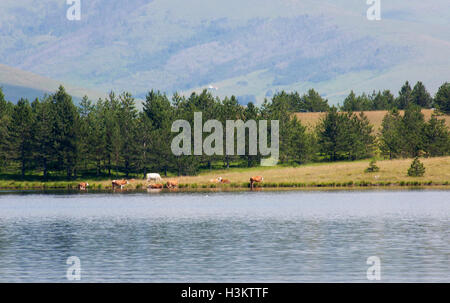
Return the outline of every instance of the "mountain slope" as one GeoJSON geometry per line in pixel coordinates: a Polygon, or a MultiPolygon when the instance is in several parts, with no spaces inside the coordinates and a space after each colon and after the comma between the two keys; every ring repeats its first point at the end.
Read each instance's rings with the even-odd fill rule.
{"type": "Polygon", "coordinates": [[[64,85],[68,93],[72,95],[75,101],[79,101],[82,97],[86,95],[95,100],[106,95],[93,90],[89,90],[71,86],[49,78],[41,76],[15,68],[0,64],[0,86],[5,95],[8,100],[15,102],[21,98],[26,98],[31,101],[37,97],[42,97],[46,94],[54,93],[58,89],[59,85],[64,85]]]}
{"type": "Polygon", "coordinates": [[[313,86],[334,103],[341,101],[351,88],[358,92],[387,88],[397,92],[404,81],[423,81],[431,92],[435,92],[441,83],[450,79],[450,28],[448,0],[436,0],[429,4],[418,0],[382,2],[382,20],[374,22],[366,19],[367,4],[360,0],[245,0],[213,1],[191,0],[138,0],[120,1],[98,0],[82,1],[82,21],[67,21],[65,1],[56,0],[24,1],[3,0],[0,4],[0,63],[98,91],[127,90],[142,98],[152,87],[168,92],[180,91],[186,94],[193,90],[200,90],[212,84],[220,88],[213,93],[221,96],[235,94],[245,101],[259,101],[281,89],[304,91],[313,86]]]}

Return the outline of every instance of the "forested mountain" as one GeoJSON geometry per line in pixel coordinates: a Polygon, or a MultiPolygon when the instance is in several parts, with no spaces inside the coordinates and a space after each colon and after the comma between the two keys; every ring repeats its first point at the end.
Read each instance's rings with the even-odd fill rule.
{"type": "MultiPolygon", "coordinates": [[[[450,28],[449,24],[450,7],[447,0],[436,0],[430,3],[417,0],[403,1],[381,1],[381,21],[367,21],[366,14],[368,6],[364,0],[248,0],[212,1],[190,0],[137,0],[121,1],[99,0],[82,1],[81,21],[69,21],[66,17],[67,3],[62,0],[1,0],[0,5],[0,63],[43,76],[71,85],[105,93],[114,90],[118,92],[126,90],[142,100],[150,89],[159,89],[170,94],[176,90],[187,95],[193,90],[200,92],[207,86],[218,87],[211,92],[221,97],[234,94],[242,104],[251,101],[259,103],[281,90],[307,92],[309,88],[315,88],[333,104],[343,101],[352,88],[357,94],[382,89],[397,90],[406,79],[415,84],[420,79],[433,95],[442,83],[450,79],[450,28]]],[[[0,85],[26,89],[31,87],[5,80],[0,78],[0,85]]],[[[39,86],[39,80],[33,84],[39,86]]]]}

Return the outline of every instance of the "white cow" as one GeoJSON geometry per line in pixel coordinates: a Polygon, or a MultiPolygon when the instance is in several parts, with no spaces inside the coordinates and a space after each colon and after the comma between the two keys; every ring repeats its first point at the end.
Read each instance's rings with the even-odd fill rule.
{"type": "Polygon", "coordinates": [[[147,181],[151,181],[153,180],[157,181],[161,181],[162,179],[160,175],[161,174],[155,173],[149,173],[146,175],[147,181]]]}

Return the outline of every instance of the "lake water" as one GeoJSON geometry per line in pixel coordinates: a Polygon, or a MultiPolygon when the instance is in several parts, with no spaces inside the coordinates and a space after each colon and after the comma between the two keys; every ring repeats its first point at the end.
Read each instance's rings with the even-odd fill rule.
{"type": "Polygon", "coordinates": [[[381,282],[450,282],[450,191],[432,190],[408,191],[313,191],[194,193],[72,194],[0,193],[0,282],[66,282],[67,257],[76,256],[81,260],[81,282],[362,282],[367,282],[367,257],[376,256],[380,259],[381,282]]]}

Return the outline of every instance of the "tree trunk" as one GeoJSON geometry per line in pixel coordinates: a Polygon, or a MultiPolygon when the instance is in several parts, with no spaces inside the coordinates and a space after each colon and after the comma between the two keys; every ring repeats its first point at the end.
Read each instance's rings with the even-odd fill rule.
{"type": "Polygon", "coordinates": [[[21,171],[22,179],[24,179],[25,175],[25,161],[23,158],[22,163],[21,171]]]}
{"type": "Polygon", "coordinates": [[[43,174],[44,180],[47,180],[48,175],[47,166],[47,161],[44,157],[43,162],[43,174]]]}

